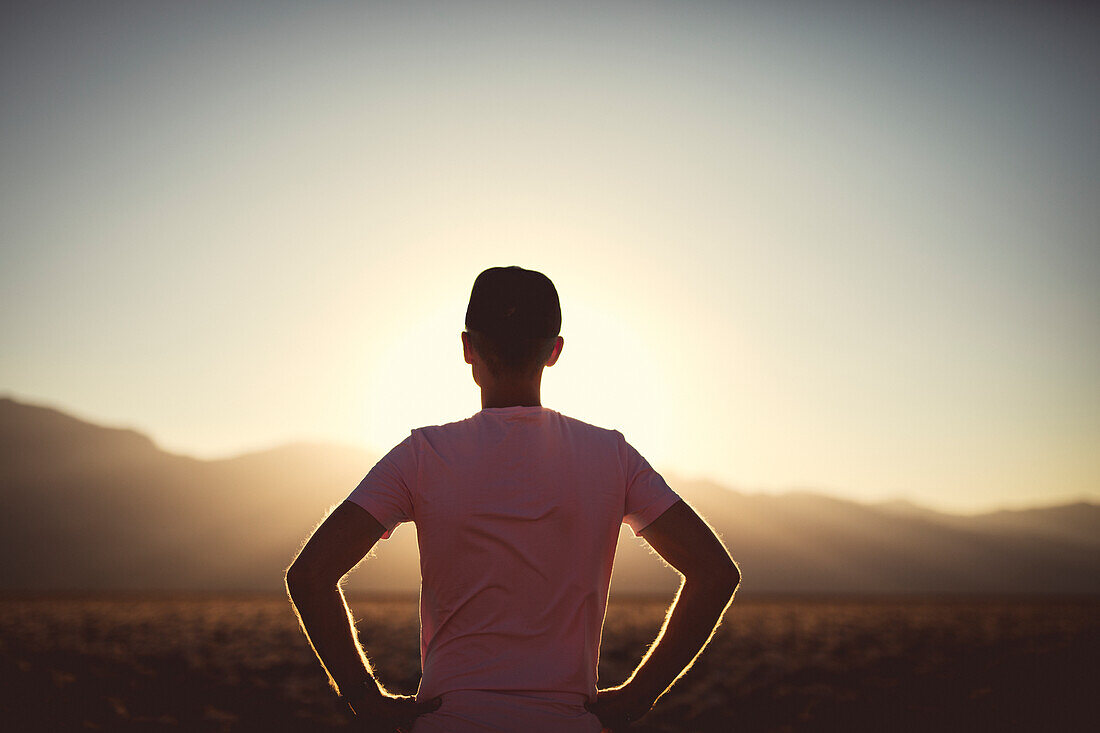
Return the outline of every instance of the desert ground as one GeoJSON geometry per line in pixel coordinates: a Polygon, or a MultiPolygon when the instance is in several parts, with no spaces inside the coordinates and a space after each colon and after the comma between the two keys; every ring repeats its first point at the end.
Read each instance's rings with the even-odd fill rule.
{"type": "MultiPolygon", "coordinates": [[[[654,732],[969,731],[1093,731],[1100,725],[1100,705],[1094,688],[1100,649],[1100,598],[737,598],[708,649],[692,669],[633,730],[654,732]]],[[[354,728],[329,688],[284,596],[184,595],[8,595],[0,597],[0,729],[7,731],[130,730],[155,731],[319,731],[354,728]]],[[[419,678],[416,599],[357,598],[350,600],[362,640],[383,681],[396,692],[414,692],[419,678]]],[[[639,660],[661,624],[668,600],[613,598],[607,614],[600,666],[601,687],[619,683],[639,660]]]]}

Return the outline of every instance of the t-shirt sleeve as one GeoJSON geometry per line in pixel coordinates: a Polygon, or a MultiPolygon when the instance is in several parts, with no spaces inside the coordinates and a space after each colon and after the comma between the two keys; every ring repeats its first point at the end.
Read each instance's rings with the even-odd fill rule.
{"type": "Polygon", "coordinates": [[[346,499],[368,511],[386,530],[381,539],[388,539],[398,524],[413,520],[412,490],[415,486],[417,473],[417,458],[415,448],[415,434],[413,433],[379,460],[346,499]]]}
{"type": "Polygon", "coordinates": [[[620,452],[625,473],[626,485],[623,522],[629,526],[636,536],[681,498],[671,489],[661,475],[653,469],[645,458],[620,435],[620,452]]]}

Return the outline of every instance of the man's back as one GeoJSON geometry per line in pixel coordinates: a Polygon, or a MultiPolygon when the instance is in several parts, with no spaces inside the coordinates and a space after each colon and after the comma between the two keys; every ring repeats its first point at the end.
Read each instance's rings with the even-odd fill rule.
{"type": "Polygon", "coordinates": [[[563,348],[560,305],[554,285],[544,274],[512,266],[488,268],[475,279],[461,338],[464,359],[481,391],[482,411],[465,421],[417,429],[378,463],[346,500],[317,528],[286,573],[287,589],[303,627],[331,681],[353,712],[381,729],[420,733],[502,731],[593,733],[601,728],[622,729],[649,711],[704,647],[740,582],[740,572],[713,531],[617,432],[598,428],[541,407],[541,373],[556,363],[563,348]],[[418,524],[422,574],[421,619],[422,682],[416,699],[390,693],[377,680],[356,636],[339,582],[376,544],[405,520],[418,524]],[[619,526],[624,521],[684,578],[659,636],[628,680],[614,688],[596,690],[599,641],[619,526]]]}
{"type": "Polygon", "coordinates": [[[444,695],[443,715],[447,708],[446,693],[462,690],[512,691],[573,705],[579,711],[595,694],[599,643],[619,525],[625,520],[638,532],[680,499],[617,431],[602,429],[536,405],[485,409],[465,421],[417,429],[373,469],[348,498],[370,512],[388,531],[401,521],[416,522],[421,556],[421,647],[423,674],[418,700],[444,695]]]}

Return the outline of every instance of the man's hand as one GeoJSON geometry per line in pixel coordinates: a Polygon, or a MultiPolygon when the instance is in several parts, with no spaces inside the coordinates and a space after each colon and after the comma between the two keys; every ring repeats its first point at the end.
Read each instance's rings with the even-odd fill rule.
{"type": "Polygon", "coordinates": [[[597,693],[597,699],[585,707],[597,716],[606,729],[616,731],[624,729],[644,715],[690,665],[705,646],[740,582],[739,570],[712,529],[684,501],[679,501],[639,533],[659,555],[683,576],[683,582],[660,634],[626,684],[597,693]]]}
{"type": "Polygon", "coordinates": [[[364,724],[366,730],[388,733],[406,733],[410,730],[415,718],[422,714],[433,712],[439,708],[442,703],[441,697],[422,703],[417,703],[414,696],[394,695],[370,689],[371,685],[364,685],[363,689],[346,698],[358,721],[364,724]]]}
{"type": "Polygon", "coordinates": [[[646,714],[652,707],[653,701],[640,698],[628,684],[615,688],[598,691],[596,701],[592,703],[585,703],[586,709],[598,717],[605,730],[618,731],[626,728],[646,714]]]}

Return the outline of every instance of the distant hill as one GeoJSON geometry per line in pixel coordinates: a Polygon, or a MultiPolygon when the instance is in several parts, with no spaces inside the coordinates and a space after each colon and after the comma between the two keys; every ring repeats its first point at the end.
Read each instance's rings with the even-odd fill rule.
{"type": "MultiPolygon", "coordinates": [[[[374,463],[374,457],[357,449],[327,445],[296,444],[222,460],[206,461],[167,453],[136,431],[96,426],[56,410],[4,398],[0,408],[0,589],[165,589],[268,590],[280,588],[285,567],[330,506],[342,501],[374,463]]],[[[669,476],[670,484],[720,532],[744,572],[743,593],[1100,593],[1100,505],[1086,503],[966,516],[944,514],[903,502],[868,505],[810,493],[775,495],[739,493],[710,482],[680,482],[669,476]]],[[[351,578],[349,589],[414,593],[420,580],[413,525],[400,527],[351,578]]],[[[669,592],[677,586],[677,576],[624,527],[615,566],[613,592],[669,592]]]]}
{"type": "Polygon", "coordinates": [[[330,506],[342,500],[373,464],[372,457],[356,449],[324,445],[297,444],[222,460],[205,461],[167,453],[136,432],[92,425],[55,410],[0,398],[0,489],[5,509],[0,515],[0,588],[278,589],[282,574],[302,542],[330,506]]]}
{"type": "Polygon", "coordinates": [[[772,592],[943,593],[1100,593],[1100,506],[1088,503],[968,516],[946,514],[918,507],[876,506],[807,493],[743,495],[713,484],[692,483],[680,485],[681,492],[721,533],[736,560],[742,565],[745,587],[772,592]]]}

